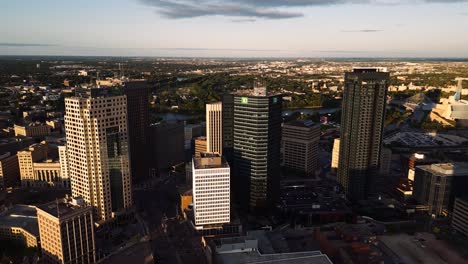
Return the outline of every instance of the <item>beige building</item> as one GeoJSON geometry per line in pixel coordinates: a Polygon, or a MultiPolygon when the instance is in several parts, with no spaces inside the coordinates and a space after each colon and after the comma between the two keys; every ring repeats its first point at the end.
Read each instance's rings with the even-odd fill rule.
{"type": "Polygon", "coordinates": [[[19,170],[18,157],[15,155],[11,155],[10,151],[5,153],[1,154],[0,155],[0,189],[3,188],[13,187],[18,185],[20,181],[20,174],[19,170]]]}
{"type": "Polygon", "coordinates": [[[332,153],[331,169],[336,172],[338,168],[339,159],[340,149],[340,140],[339,138],[335,138],[334,141],[332,153]]]}
{"type": "Polygon", "coordinates": [[[75,96],[65,99],[66,114],[65,121],[68,160],[67,169],[71,182],[72,196],[81,197],[95,209],[96,219],[100,222],[106,221],[114,217],[116,213],[123,212],[132,206],[131,179],[129,164],[127,121],[127,102],[126,97],[118,87],[107,88],[78,89],[75,96]]]}
{"type": "Polygon", "coordinates": [[[40,142],[42,143],[37,143],[32,145],[25,149],[17,153],[20,171],[21,183],[23,187],[31,187],[35,186],[34,163],[46,159],[47,157],[48,145],[44,142],[40,142]]]}
{"type": "Polygon", "coordinates": [[[28,205],[15,205],[9,208],[4,212],[0,213],[0,240],[7,241],[13,241],[22,243],[25,247],[37,247],[39,240],[39,233],[36,210],[36,207],[28,205]]]}
{"type": "Polygon", "coordinates": [[[196,157],[200,157],[200,154],[206,152],[207,152],[207,138],[205,137],[198,137],[194,139],[194,156],[196,157]]]}
{"type": "Polygon", "coordinates": [[[73,199],[66,198],[60,200],[51,202],[37,207],[37,214],[41,244],[42,256],[45,263],[96,263],[96,252],[94,226],[92,207],[86,205],[83,199],[79,198],[73,199]]]}
{"type": "Polygon", "coordinates": [[[310,120],[295,120],[287,123],[283,125],[282,132],[283,165],[283,166],[302,173],[307,176],[312,176],[318,168],[318,146],[320,138],[320,124],[317,124],[310,120]]]}
{"type": "Polygon", "coordinates": [[[62,189],[66,189],[70,188],[70,181],[66,172],[63,173],[62,167],[66,168],[66,157],[63,156],[65,146],[59,146],[59,154],[61,148],[62,155],[57,159],[48,158],[48,147],[47,143],[43,142],[41,143],[32,145],[27,149],[18,152],[19,170],[20,170],[21,184],[23,187],[44,188],[50,187],[62,189]]]}
{"type": "Polygon", "coordinates": [[[213,153],[217,153],[222,154],[222,147],[223,149],[222,140],[222,102],[210,104],[206,104],[206,128],[207,148],[207,152],[213,153]]]}
{"type": "Polygon", "coordinates": [[[43,137],[51,135],[51,133],[52,127],[46,124],[40,123],[29,123],[31,124],[23,125],[14,125],[15,135],[16,136],[37,137],[43,137]]]}

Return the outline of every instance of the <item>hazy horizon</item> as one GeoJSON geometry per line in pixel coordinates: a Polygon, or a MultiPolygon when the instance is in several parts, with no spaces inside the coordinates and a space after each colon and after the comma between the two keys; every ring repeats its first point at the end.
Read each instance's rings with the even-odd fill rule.
{"type": "Polygon", "coordinates": [[[411,0],[407,1],[393,0],[173,0],[104,0],[98,2],[87,0],[77,2],[46,0],[41,1],[21,0],[3,2],[0,20],[4,27],[0,28],[0,55],[103,56],[241,58],[416,58],[468,58],[468,36],[463,32],[468,32],[468,0],[411,0]]]}

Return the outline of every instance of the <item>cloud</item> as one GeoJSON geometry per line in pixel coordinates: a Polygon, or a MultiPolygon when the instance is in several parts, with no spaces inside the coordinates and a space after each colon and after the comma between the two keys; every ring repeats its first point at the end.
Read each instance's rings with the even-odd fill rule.
{"type": "Polygon", "coordinates": [[[468,0],[373,0],[137,0],[144,4],[155,8],[158,13],[172,19],[179,19],[210,16],[217,16],[236,17],[233,22],[253,22],[254,19],[286,19],[302,17],[305,15],[301,12],[291,12],[288,8],[295,7],[331,6],[338,5],[354,4],[373,5],[392,5],[415,4],[427,4],[436,3],[440,4],[461,3],[468,3],[468,0]],[[243,18],[251,19],[247,21],[243,18]]]}
{"type": "Polygon", "coordinates": [[[231,22],[241,23],[248,22],[255,22],[256,20],[257,19],[249,18],[245,18],[243,19],[232,19],[231,22]]]}
{"type": "Polygon", "coordinates": [[[159,13],[169,18],[176,19],[210,16],[221,15],[219,16],[238,17],[263,18],[268,19],[284,19],[288,18],[303,17],[302,13],[293,12],[264,8],[256,8],[247,4],[237,3],[234,1],[227,1],[187,0],[183,1],[171,0],[139,0],[146,4],[155,7],[159,13]]]}
{"type": "Polygon", "coordinates": [[[384,30],[374,29],[361,29],[357,30],[341,30],[341,32],[350,33],[370,33],[381,32],[384,30]]]}
{"type": "Polygon", "coordinates": [[[4,43],[0,42],[0,46],[7,47],[42,47],[57,46],[53,44],[47,44],[29,43],[4,43]]]}

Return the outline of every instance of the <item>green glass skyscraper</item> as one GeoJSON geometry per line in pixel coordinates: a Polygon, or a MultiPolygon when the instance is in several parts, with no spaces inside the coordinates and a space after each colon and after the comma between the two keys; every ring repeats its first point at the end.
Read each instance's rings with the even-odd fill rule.
{"type": "Polygon", "coordinates": [[[232,110],[232,122],[229,120],[222,120],[232,125],[232,136],[233,162],[234,172],[232,181],[234,186],[234,191],[242,205],[248,206],[251,211],[259,209],[264,209],[271,205],[275,200],[279,189],[280,167],[280,154],[282,111],[282,95],[268,94],[265,87],[258,87],[248,91],[239,91],[227,98],[232,100],[232,104],[226,104],[232,110]]]}

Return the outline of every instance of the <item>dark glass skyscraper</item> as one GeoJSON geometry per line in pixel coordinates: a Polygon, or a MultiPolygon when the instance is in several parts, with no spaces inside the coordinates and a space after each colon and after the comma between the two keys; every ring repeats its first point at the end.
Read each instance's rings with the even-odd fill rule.
{"type": "Polygon", "coordinates": [[[130,154],[130,161],[132,180],[134,182],[138,182],[149,176],[148,155],[145,154],[148,152],[147,143],[147,129],[149,125],[149,104],[148,100],[149,92],[149,84],[145,81],[134,81],[125,83],[123,90],[125,95],[127,96],[127,108],[130,154]]]}
{"type": "Polygon", "coordinates": [[[340,149],[340,155],[338,169],[338,180],[344,189],[348,198],[353,201],[367,199],[369,194],[375,192],[379,176],[380,160],[382,149],[382,144],[383,124],[385,116],[386,98],[390,78],[388,72],[382,68],[357,68],[352,72],[345,73],[345,84],[343,96],[340,149]]]}
{"type": "MultiPolygon", "coordinates": [[[[232,138],[233,160],[234,172],[232,180],[237,197],[243,206],[247,206],[253,211],[266,208],[274,202],[279,189],[280,167],[280,154],[281,134],[282,112],[282,95],[268,95],[265,88],[256,88],[252,91],[241,91],[232,95],[232,105],[226,104],[223,111],[230,107],[232,110],[232,138]]],[[[223,136],[229,136],[229,131],[228,134],[223,136]]]]}

